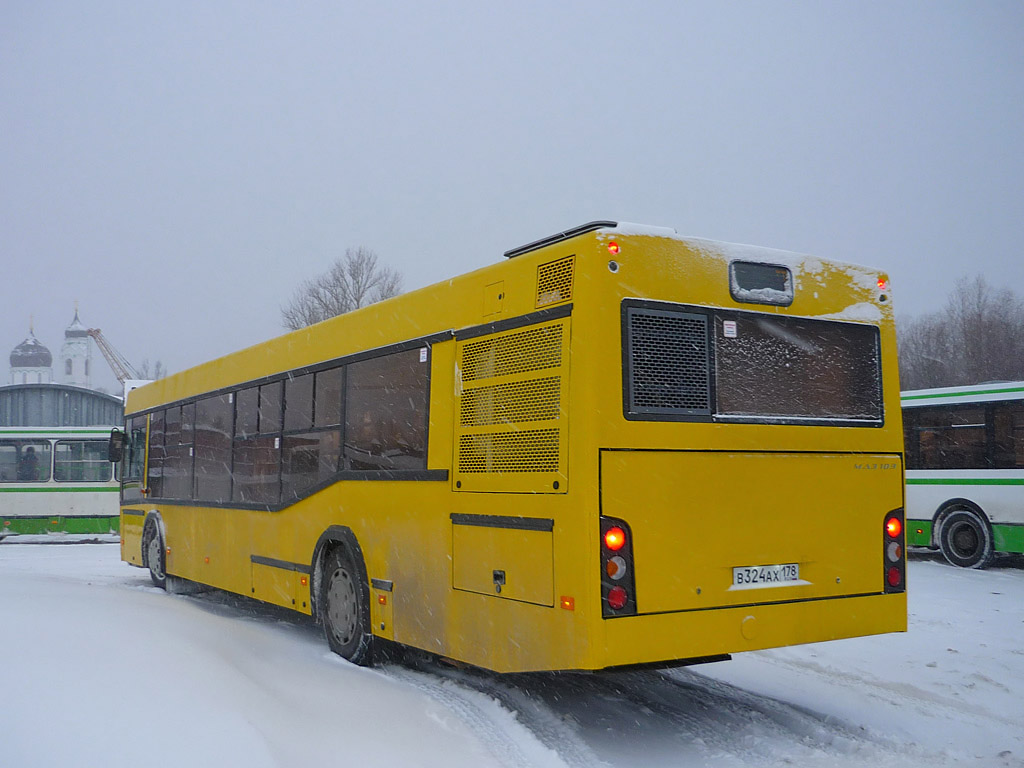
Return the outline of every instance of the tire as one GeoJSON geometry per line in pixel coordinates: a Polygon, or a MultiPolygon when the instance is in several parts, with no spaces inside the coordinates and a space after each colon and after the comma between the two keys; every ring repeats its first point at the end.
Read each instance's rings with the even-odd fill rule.
{"type": "Polygon", "coordinates": [[[352,555],[347,547],[334,547],[324,557],[319,604],[326,639],[333,652],[360,666],[373,666],[374,642],[370,621],[370,596],[364,568],[352,555]]]}
{"type": "Polygon", "coordinates": [[[142,554],[144,566],[148,568],[152,582],[155,586],[167,590],[166,553],[163,537],[156,519],[150,519],[145,525],[142,540],[142,554]]]}
{"type": "Polygon", "coordinates": [[[976,569],[986,568],[994,558],[993,538],[990,526],[980,513],[968,508],[957,508],[943,518],[939,532],[939,543],[941,552],[948,562],[955,566],[976,569]]]}

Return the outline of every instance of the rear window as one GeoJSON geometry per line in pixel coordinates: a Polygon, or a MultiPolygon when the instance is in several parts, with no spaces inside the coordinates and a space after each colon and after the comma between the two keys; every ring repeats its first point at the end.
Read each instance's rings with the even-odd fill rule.
{"type": "Polygon", "coordinates": [[[623,307],[624,369],[624,414],[628,419],[738,421],[867,426],[879,426],[883,421],[879,332],[875,326],[755,313],[682,306],[658,302],[626,301],[623,307]]]}

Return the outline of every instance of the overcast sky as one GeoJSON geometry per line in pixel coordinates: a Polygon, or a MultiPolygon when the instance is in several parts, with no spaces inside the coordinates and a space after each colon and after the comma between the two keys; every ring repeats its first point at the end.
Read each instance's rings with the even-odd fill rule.
{"type": "Polygon", "coordinates": [[[347,247],[366,246],[404,274],[406,288],[415,288],[498,261],[507,249],[598,217],[671,227],[683,234],[762,245],[879,266],[891,273],[898,315],[917,315],[939,307],[960,276],[979,274],[1024,296],[1024,2],[1004,2],[486,2],[58,2],[4,0],[0,8],[0,342],[4,355],[26,336],[32,315],[37,336],[56,356],[78,300],[83,323],[104,333],[133,364],[161,359],[172,372],[282,333],[280,308],[301,281],[323,271],[347,247]]]}

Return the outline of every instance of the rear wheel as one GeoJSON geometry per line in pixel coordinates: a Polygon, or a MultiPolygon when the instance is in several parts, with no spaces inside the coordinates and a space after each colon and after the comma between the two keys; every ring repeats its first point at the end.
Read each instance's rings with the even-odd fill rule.
{"type": "Polygon", "coordinates": [[[162,533],[156,520],[152,519],[145,524],[142,540],[142,552],[144,565],[148,568],[153,585],[167,590],[167,578],[165,562],[165,550],[162,533]]]}
{"type": "Polygon", "coordinates": [[[373,662],[373,637],[370,625],[369,591],[364,572],[346,547],[336,547],[325,555],[319,604],[326,638],[331,650],[346,659],[362,666],[370,666],[373,662]]]}
{"type": "Polygon", "coordinates": [[[986,520],[977,511],[966,508],[958,508],[949,513],[942,521],[939,534],[939,543],[943,556],[953,565],[961,567],[979,569],[987,567],[994,557],[994,550],[992,532],[986,520]]]}

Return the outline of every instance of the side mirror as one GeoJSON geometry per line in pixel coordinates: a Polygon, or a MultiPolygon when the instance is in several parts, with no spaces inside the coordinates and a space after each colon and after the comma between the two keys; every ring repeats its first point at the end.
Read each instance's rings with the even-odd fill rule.
{"type": "Polygon", "coordinates": [[[115,463],[120,462],[123,458],[125,442],[125,434],[116,428],[111,430],[108,445],[108,460],[115,463]]]}

